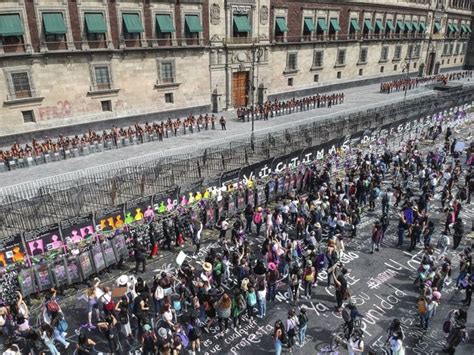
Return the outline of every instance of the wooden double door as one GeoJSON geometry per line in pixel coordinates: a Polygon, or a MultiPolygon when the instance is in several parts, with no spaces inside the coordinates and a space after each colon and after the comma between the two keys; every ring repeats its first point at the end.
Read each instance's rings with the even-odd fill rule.
{"type": "Polygon", "coordinates": [[[238,72],[234,72],[232,80],[232,98],[233,106],[236,108],[240,107],[247,106],[248,102],[248,87],[249,73],[246,71],[242,71],[238,72]]]}

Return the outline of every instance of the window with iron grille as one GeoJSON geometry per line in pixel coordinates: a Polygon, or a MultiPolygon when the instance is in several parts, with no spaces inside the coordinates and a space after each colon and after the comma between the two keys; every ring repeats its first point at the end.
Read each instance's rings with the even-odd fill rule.
{"type": "Polygon", "coordinates": [[[101,105],[103,113],[104,112],[108,112],[112,111],[112,104],[111,100],[103,100],[105,101],[101,101],[101,105]]]}
{"type": "Polygon", "coordinates": [[[400,59],[401,57],[402,47],[398,45],[398,46],[395,47],[394,59],[400,59]]]}
{"type": "Polygon", "coordinates": [[[381,54],[381,58],[379,58],[383,61],[386,61],[388,58],[389,47],[388,46],[384,46],[383,48],[382,46],[381,54]]]}
{"type": "Polygon", "coordinates": [[[359,63],[366,63],[367,61],[368,52],[368,48],[362,48],[360,49],[359,58],[359,63]]]}
{"type": "Polygon", "coordinates": [[[408,47],[407,52],[407,57],[410,58],[412,57],[413,53],[413,45],[410,44],[408,47]]]}
{"type": "Polygon", "coordinates": [[[449,50],[449,54],[452,55],[454,51],[454,43],[451,43],[450,46],[449,50]]]}
{"type": "Polygon", "coordinates": [[[337,55],[337,65],[344,65],[345,63],[346,54],[346,50],[344,49],[339,49],[337,55]]]}
{"type": "Polygon", "coordinates": [[[161,62],[160,65],[160,75],[161,83],[165,84],[174,83],[175,81],[175,73],[174,62],[172,61],[168,61],[166,62],[161,62]]]}
{"type": "Polygon", "coordinates": [[[293,71],[297,70],[297,53],[288,53],[287,60],[287,71],[293,71]]]}
{"type": "Polygon", "coordinates": [[[448,53],[449,48],[449,44],[445,43],[443,47],[443,55],[447,55],[448,53]]]}
{"type": "Polygon", "coordinates": [[[323,67],[324,52],[322,51],[314,51],[313,60],[313,67],[317,68],[322,67],[323,67]]]}
{"type": "Polygon", "coordinates": [[[96,89],[99,90],[106,90],[111,89],[111,84],[109,70],[108,66],[96,66],[94,69],[95,75],[96,89]]]}
{"type": "Polygon", "coordinates": [[[421,49],[421,45],[419,44],[417,44],[414,49],[413,57],[418,58],[420,57],[421,49]]]}
{"type": "Polygon", "coordinates": [[[28,111],[24,111],[20,112],[22,113],[24,123],[28,123],[35,122],[34,111],[32,110],[26,110],[28,111]]]}
{"type": "Polygon", "coordinates": [[[457,43],[455,49],[455,53],[453,54],[458,55],[460,52],[460,43],[457,43]]]}
{"type": "Polygon", "coordinates": [[[165,96],[165,103],[174,103],[174,97],[173,93],[165,93],[164,98],[165,96]]]}
{"type": "Polygon", "coordinates": [[[29,76],[27,72],[19,72],[15,73],[11,73],[11,79],[15,98],[23,98],[32,97],[31,87],[30,85],[29,76]]]}

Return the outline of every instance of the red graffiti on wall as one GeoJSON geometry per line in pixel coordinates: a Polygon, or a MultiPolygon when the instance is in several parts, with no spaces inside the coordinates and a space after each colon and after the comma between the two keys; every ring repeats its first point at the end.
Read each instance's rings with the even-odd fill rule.
{"type": "Polygon", "coordinates": [[[62,101],[58,101],[56,106],[49,106],[39,107],[38,110],[39,116],[41,120],[45,120],[65,118],[72,115],[72,106],[70,102],[66,100],[62,101]]]}

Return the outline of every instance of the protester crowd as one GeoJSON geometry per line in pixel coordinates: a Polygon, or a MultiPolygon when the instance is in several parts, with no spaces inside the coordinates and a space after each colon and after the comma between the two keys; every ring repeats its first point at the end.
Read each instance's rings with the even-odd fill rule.
{"type": "Polygon", "coordinates": [[[237,116],[239,120],[245,121],[249,121],[253,114],[255,119],[260,119],[267,120],[274,117],[291,113],[325,107],[330,108],[334,105],[341,104],[344,102],[344,92],[339,93],[325,94],[319,94],[298,99],[293,98],[289,100],[280,100],[276,99],[267,101],[262,104],[246,107],[237,108],[237,116]]]}
{"type": "MultiPolygon", "coordinates": [[[[378,215],[371,234],[371,252],[380,251],[389,223],[389,212],[398,214],[397,244],[401,251],[425,250],[414,286],[419,291],[418,308],[420,328],[429,329],[446,285],[453,281],[465,295],[465,306],[451,311],[442,329],[447,335],[446,352],[454,355],[457,346],[466,339],[467,309],[470,305],[472,292],[472,255],[470,246],[465,241],[461,210],[470,200],[474,187],[474,147],[469,147],[465,158],[455,148],[456,138],[450,128],[445,131],[438,125],[429,130],[429,138],[437,141],[443,138],[444,144],[427,152],[421,149],[418,141],[409,141],[402,147],[364,153],[357,151],[351,156],[352,162],[339,174],[332,159],[306,166],[301,184],[292,183],[290,191],[273,205],[249,205],[233,221],[223,217],[214,226],[219,232],[219,247],[208,250],[202,263],[195,263],[192,259],[186,258],[175,272],[161,272],[151,280],[124,275],[118,278],[112,288],[95,279],[89,285],[82,298],[87,305],[83,329],[96,329],[108,342],[111,353],[122,353],[125,348],[140,348],[143,354],[162,354],[203,353],[203,339],[213,334],[223,338],[231,329],[239,329],[246,320],[267,317],[267,308],[275,307],[278,290],[286,290],[291,307],[286,318],[275,323],[273,335],[274,353],[279,355],[285,347],[290,352],[304,345],[309,319],[305,308],[297,306],[299,300],[314,300],[318,288],[328,286],[334,293],[334,310],[342,316],[347,325],[347,343],[351,354],[366,352],[361,329],[357,324],[362,316],[352,301],[347,278],[348,270],[341,261],[347,243],[358,236],[358,227],[362,217],[369,213],[378,215]],[[431,218],[431,212],[438,207],[438,202],[442,203],[447,221],[439,238],[435,237],[436,228],[431,218]],[[460,275],[452,275],[452,262],[445,253],[449,247],[460,252],[460,275]],[[250,244],[258,236],[263,239],[257,250],[250,244]],[[318,274],[324,271],[329,275],[324,282],[318,281],[318,274]],[[434,258],[435,247],[442,252],[441,257],[434,258]],[[441,201],[435,201],[435,193],[442,193],[441,201]]],[[[74,346],[78,354],[92,354],[95,342],[82,330],[77,343],[73,345],[64,338],[68,315],[63,313],[53,290],[46,297],[40,329],[33,327],[28,308],[19,293],[14,304],[3,304],[0,308],[0,323],[10,354],[17,354],[16,349],[47,348],[53,354],[59,354],[64,349],[74,346]]],[[[175,234],[177,246],[183,241],[191,241],[196,247],[195,257],[199,252],[204,224],[197,216],[187,230],[175,234]]],[[[387,342],[392,354],[404,354],[404,326],[395,318],[388,329],[387,342]]],[[[145,268],[144,255],[155,248],[135,242],[136,273],[145,268]]]]}
{"type": "Polygon", "coordinates": [[[90,129],[89,131],[81,135],[76,135],[72,137],[60,135],[57,139],[46,137],[42,140],[33,139],[31,143],[21,145],[15,142],[9,150],[0,150],[0,162],[8,163],[12,159],[18,159],[32,157],[38,157],[48,154],[59,153],[65,155],[67,151],[70,151],[99,143],[111,143],[115,148],[136,142],[141,143],[145,143],[154,135],[158,141],[175,136],[199,132],[203,130],[216,130],[216,124],[220,125],[222,130],[226,130],[226,119],[222,116],[219,120],[214,114],[210,115],[208,114],[196,116],[190,114],[187,118],[183,119],[178,118],[174,120],[170,118],[166,121],[141,124],[136,123],[132,126],[126,127],[118,127],[114,126],[109,130],[105,130],[101,133],[90,129]]]}
{"type": "Polygon", "coordinates": [[[444,85],[446,85],[448,81],[461,80],[465,78],[472,78],[472,71],[465,71],[452,73],[448,74],[440,74],[431,76],[416,78],[406,78],[395,80],[388,82],[382,82],[380,85],[380,92],[389,94],[395,92],[410,90],[414,89],[423,84],[437,83],[441,83],[444,85]]]}

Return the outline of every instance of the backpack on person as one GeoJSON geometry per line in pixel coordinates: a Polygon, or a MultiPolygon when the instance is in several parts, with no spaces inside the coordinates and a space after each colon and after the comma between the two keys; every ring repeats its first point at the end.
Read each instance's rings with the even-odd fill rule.
{"type": "Polygon", "coordinates": [[[256,305],[257,301],[256,294],[255,292],[249,292],[247,295],[247,304],[252,307],[256,305]]]}
{"type": "Polygon", "coordinates": [[[255,224],[259,224],[262,223],[262,214],[260,213],[255,213],[254,216],[253,220],[255,224]]]}
{"type": "Polygon", "coordinates": [[[341,315],[344,321],[345,322],[347,323],[351,321],[351,317],[350,313],[348,309],[344,308],[341,313],[341,315]]]}
{"type": "Polygon", "coordinates": [[[419,300],[418,303],[418,311],[420,315],[425,315],[427,313],[427,309],[426,304],[424,300],[419,300]]]}
{"type": "Polygon", "coordinates": [[[151,350],[155,348],[155,344],[156,340],[154,333],[150,331],[151,332],[145,332],[143,336],[143,348],[149,350],[151,350]]]}
{"type": "Polygon", "coordinates": [[[443,324],[443,332],[447,334],[449,334],[451,330],[452,326],[452,324],[450,320],[446,320],[443,324]]]}
{"type": "Polygon", "coordinates": [[[449,238],[448,236],[443,234],[438,240],[437,245],[437,246],[439,249],[443,249],[449,245],[449,238]]]}
{"type": "Polygon", "coordinates": [[[202,336],[202,332],[200,328],[200,327],[189,324],[188,327],[188,338],[194,339],[198,339],[202,336]]]}
{"type": "Polygon", "coordinates": [[[54,314],[59,312],[60,310],[60,308],[58,304],[55,300],[51,300],[46,304],[46,308],[49,313],[54,314]]]}
{"type": "Polygon", "coordinates": [[[104,309],[109,312],[113,312],[114,311],[116,306],[114,301],[111,299],[109,302],[104,305],[104,309]]]}
{"type": "Polygon", "coordinates": [[[305,270],[304,280],[308,282],[313,282],[314,280],[314,272],[313,267],[310,267],[305,270]]]}
{"type": "Polygon", "coordinates": [[[308,317],[304,314],[300,313],[302,314],[299,314],[298,319],[300,328],[301,327],[303,327],[307,325],[308,321],[308,317]]]}
{"type": "Polygon", "coordinates": [[[318,255],[316,259],[316,266],[317,270],[322,270],[326,267],[327,263],[327,259],[324,253],[322,253],[318,255]]]}

